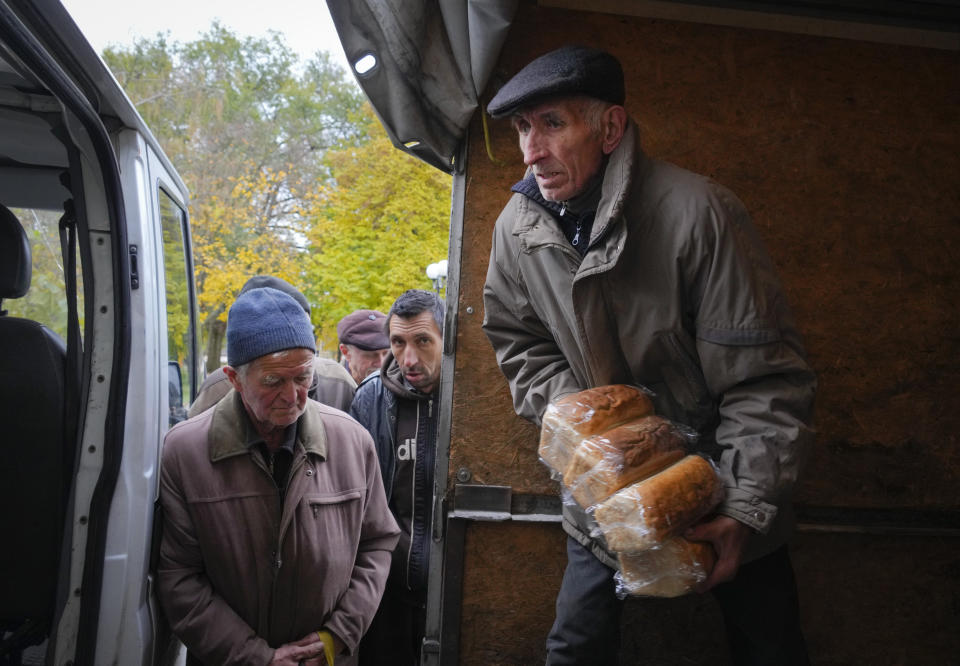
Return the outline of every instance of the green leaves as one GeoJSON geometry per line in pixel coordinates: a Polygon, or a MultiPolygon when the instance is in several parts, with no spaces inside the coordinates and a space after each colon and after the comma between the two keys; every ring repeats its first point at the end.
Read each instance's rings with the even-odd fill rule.
{"type": "Polygon", "coordinates": [[[360,307],[388,310],[396,296],[410,287],[431,288],[424,271],[427,264],[446,257],[451,178],[393,148],[354,81],[322,51],[303,64],[276,33],[264,38],[241,38],[215,22],[198,40],[183,45],[162,35],[135,43],[131,50],[107,49],[103,56],[191,190],[191,219],[201,318],[214,340],[239,289],[252,274],[265,273],[284,278],[301,289],[310,299],[321,342],[332,352],[336,347],[335,326],[340,317],[360,307]]]}
{"type": "Polygon", "coordinates": [[[386,312],[400,293],[411,288],[432,288],[425,274],[426,265],[447,256],[451,188],[452,182],[449,176],[394,148],[368,107],[366,119],[370,139],[361,146],[328,152],[327,156],[334,182],[323,194],[309,221],[307,235],[310,241],[305,292],[313,305],[313,320],[320,330],[320,341],[328,346],[335,343],[335,327],[340,318],[357,308],[371,308],[386,312]]]}

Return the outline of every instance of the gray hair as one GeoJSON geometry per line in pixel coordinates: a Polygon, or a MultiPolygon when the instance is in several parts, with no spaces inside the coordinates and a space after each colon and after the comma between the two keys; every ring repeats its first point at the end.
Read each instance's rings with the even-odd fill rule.
{"type": "Polygon", "coordinates": [[[599,99],[588,97],[580,97],[578,100],[578,108],[583,119],[593,134],[599,136],[603,134],[603,115],[607,110],[616,104],[599,99]]]}
{"type": "Polygon", "coordinates": [[[247,362],[239,365],[234,368],[236,374],[239,381],[245,382],[251,365],[252,361],[247,362]]]}

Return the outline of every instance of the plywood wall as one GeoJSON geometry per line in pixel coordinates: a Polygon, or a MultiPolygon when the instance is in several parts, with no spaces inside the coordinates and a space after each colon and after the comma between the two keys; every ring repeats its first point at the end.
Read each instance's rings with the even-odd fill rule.
{"type": "MultiPolygon", "coordinates": [[[[606,47],[625,64],[629,113],[639,121],[646,152],[722,181],[744,200],[777,265],[820,382],[817,443],[798,492],[800,502],[824,506],[939,509],[960,509],[960,397],[960,56],[955,52],[746,29],[545,9],[523,2],[484,101],[527,61],[565,42],[606,47]]],[[[960,560],[954,539],[799,534],[793,544],[804,624],[814,663],[948,663],[960,649],[960,560]]],[[[451,448],[451,484],[461,471],[474,483],[510,485],[517,492],[552,494],[556,490],[536,456],[537,431],[513,414],[509,394],[480,325],[491,230],[512,186],[524,173],[514,134],[504,121],[490,121],[489,158],[479,115],[470,130],[451,448]]],[[[562,533],[557,525],[475,524],[467,530],[460,664],[540,664],[565,557],[562,533]]],[[[623,663],[727,664],[716,610],[709,596],[628,606],[624,621],[623,663]]]]}
{"type": "MultiPolygon", "coordinates": [[[[545,9],[523,3],[484,101],[513,73],[535,56],[568,42],[605,47],[622,60],[627,77],[627,110],[639,122],[646,152],[715,178],[732,189],[746,204],[777,265],[820,382],[817,445],[800,489],[800,501],[829,506],[960,507],[960,394],[955,388],[960,372],[960,58],[956,52],[754,30],[545,9]]],[[[452,473],[466,467],[476,482],[512,485],[519,491],[551,492],[551,483],[535,457],[536,431],[512,415],[507,389],[482,330],[482,290],[493,222],[524,170],[513,132],[505,121],[490,121],[492,161],[488,156],[478,116],[471,130],[451,460],[452,473]]]]}

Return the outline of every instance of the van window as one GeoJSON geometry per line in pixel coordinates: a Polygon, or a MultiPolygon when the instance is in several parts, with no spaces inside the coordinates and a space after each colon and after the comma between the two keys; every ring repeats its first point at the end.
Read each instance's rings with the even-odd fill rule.
{"type": "MultiPolygon", "coordinates": [[[[31,247],[32,274],[30,287],[26,295],[19,299],[3,300],[3,306],[10,315],[39,322],[57,333],[63,341],[67,339],[67,307],[64,271],[65,262],[61,252],[59,224],[63,211],[10,207],[11,211],[19,220],[27,235],[31,247]]],[[[84,320],[82,271],[77,260],[77,304],[81,332],[84,320]]]]}
{"type": "Polygon", "coordinates": [[[187,406],[193,393],[195,364],[196,334],[192,295],[189,287],[191,283],[186,243],[186,213],[161,189],[158,196],[163,230],[163,250],[166,288],[167,328],[169,363],[168,389],[170,401],[170,426],[185,419],[187,406]]]}

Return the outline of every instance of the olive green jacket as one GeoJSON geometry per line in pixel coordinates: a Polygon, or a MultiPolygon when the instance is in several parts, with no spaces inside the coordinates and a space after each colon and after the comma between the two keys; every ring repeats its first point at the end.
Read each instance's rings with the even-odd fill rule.
{"type": "MultiPolygon", "coordinates": [[[[812,416],[816,383],[772,263],[743,205],[730,191],[707,178],[646,156],[639,147],[637,126],[631,121],[623,139],[610,157],[604,174],[601,199],[585,256],[581,259],[544,206],[515,192],[496,222],[484,295],[484,326],[511,391],[517,413],[538,425],[548,403],[564,395],[591,387],[616,383],[639,384],[653,391],[658,413],[699,432],[697,448],[715,459],[727,493],[719,512],[747,524],[756,532],[746,554],[749,561],[783,544],[792,524],[791,495],[813,439],[812,416]]],[[[564,505],[564,528],[608,564],[616,565],[601,538],[591,539],[592,519],[574,505],[564,505]]]]}

